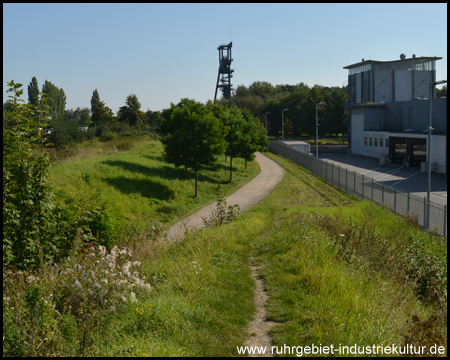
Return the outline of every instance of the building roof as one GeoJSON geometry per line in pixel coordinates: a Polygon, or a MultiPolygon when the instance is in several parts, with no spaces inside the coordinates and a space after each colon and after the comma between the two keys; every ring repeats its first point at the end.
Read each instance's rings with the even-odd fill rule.
{"type": "Polygon", "coordinates": [[[397,63],[415,61],[434,61],[442,59],[442,57],[438,57],[434,56],[436,57],[415,57],[402,59],[398,60],[388,61],[365,60],[364,59],[360,62],[343,67],[345,69],[350,69],[364,65],[371,64],[384,64],[397,63]]]}

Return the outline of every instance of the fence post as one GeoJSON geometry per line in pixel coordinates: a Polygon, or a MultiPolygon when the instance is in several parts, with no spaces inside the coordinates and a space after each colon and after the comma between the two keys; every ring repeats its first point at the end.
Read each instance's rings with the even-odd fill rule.
{"type": "Polygon", "coordinates": [[[423,218],[424,225],[423,223],[424,228],[428,229],[427,218],[427,210],[426,212],[427,208],[426,206],[427,200],[426,202],[426,198],[425,196],[423,200],[424,206],[424,220],[423,218]]]}
{"type": "Polygon", "coordinates": [[[332,162],[331,164],[332,168],[331,183],[333,186],[334,184],[334,166],[332,162]]]}
{"type": "Polygon", "coordinates": [[[338,189],[340,189],[340,165],[338,165],[338,189]]]}
{"type": "Polygon", "coordinates": [[[362,200],[364,200],[364,182],[365,184],[364,177],[364,173],[362,176],[362,200]]]}
{"type": "Polygon", "coordinates": [[[354,186],[353,191],[354,189],[354,194],[356,194],[356,171],[354,171],[354,186]]]}
{"type": "Polygon", "coordinates": [[[374,181],[372,177],[371,186],[371,199],[373,202],[373,191],[374,181]]]}
{"type": "Polygon", "coordinates": [[[443,232],[442,236],[446,237],[447,219],[447,206],[445,203],[444,208],[444,217],[443,232]]]}
{"type": "Polygon", "coordinates": [[[396,198],[397,190],[394,189],[394,213],[396,213],[396,198]]]}
{"type": "Polygon", "coordinates": [[[347,184],[348,180],[348,170],[346,167],[345,171],[346,169],[346,176],[345,185],[346,193],[348,193],[348,188],[347,184]]]}
{"type": "Polygon", "coordinates": [[[381,185],[382,189],[382,205],[384,205],[384,187],[385,189],[384,185],[381,185]]]}
{"type": "Polygon", "coordinates": [[[407,211],[409,214],[410,206],[410,192],[408,192],[407,195],[407,211]]]}

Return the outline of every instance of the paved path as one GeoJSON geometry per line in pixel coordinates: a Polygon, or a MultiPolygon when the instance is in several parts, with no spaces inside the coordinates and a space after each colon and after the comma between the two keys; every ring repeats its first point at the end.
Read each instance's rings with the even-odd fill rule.
{"type": "MultiPolygon", "coordinates": [[[[225,198],[228,205],[238,204],[240,207],[240,211],[244,211],[261,200],[268,195],[273,188],[281,181],[284,175],[284,170],[279,164],[258,152],[256,155],[256,160],[259,164],[261,168],[261,173],[233,194],[225,198]]],[[[210,213],[216,206],[216,201],[188,217],[176,223],[167,230],[167,236],[168,240],[172,241],[184,235],[187,229],[190,230],[197,228],[204,227],[202,217],[208,218],[210,213]]]]}

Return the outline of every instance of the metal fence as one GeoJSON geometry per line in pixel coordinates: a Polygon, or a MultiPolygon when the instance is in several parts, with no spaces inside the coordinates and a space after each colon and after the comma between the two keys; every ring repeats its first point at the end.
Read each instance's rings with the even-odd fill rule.
{"type": "Polygon", "coordinates": [[[353,196],[360,199],[368,199],[385,206],[394,212],[400,214],[410,213],[416,215],[419,223],[422,227],[434,230],[439,234],[447,238],[447,206],[432,202],[428,204],[426,197],[422,198],[410,193],[406,193],[392,187],[387,186],[370,178],[328,162],[300,152],[289,147],[281,143],[271,141],[268,147],[270,151],[288,159],[317,175],[325,180],[332,185],[353,196]]]}

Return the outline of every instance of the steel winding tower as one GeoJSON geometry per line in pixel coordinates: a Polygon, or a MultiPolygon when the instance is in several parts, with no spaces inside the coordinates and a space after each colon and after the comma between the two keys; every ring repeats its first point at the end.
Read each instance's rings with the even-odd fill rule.
{"type": "Polygon", "coordinates": [[[215,102],[217,95],[218,88],[221,88],[224,99],[229,99],[231,96],[232,85],[231,83],[232,73],[235,71],[230,68],[232,60],[231,53],[232,41],[227,45],[221,45],[217,48],[219,52],[219,67],[217,80],[215,92],[214,101],[215,102]],[[218,83],[220,79],[220,84],[218,83]]]}

